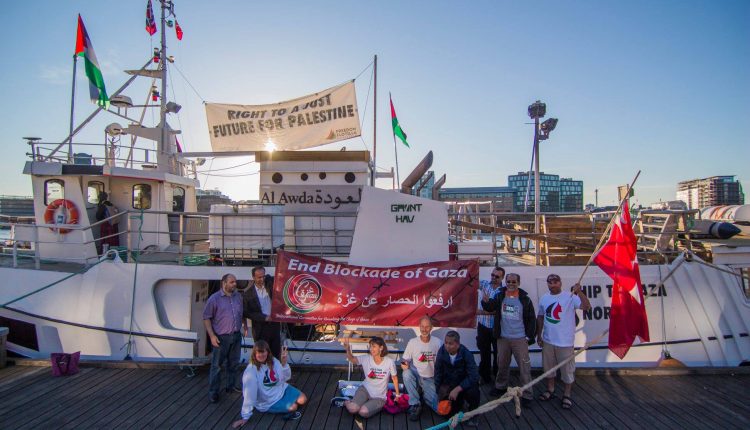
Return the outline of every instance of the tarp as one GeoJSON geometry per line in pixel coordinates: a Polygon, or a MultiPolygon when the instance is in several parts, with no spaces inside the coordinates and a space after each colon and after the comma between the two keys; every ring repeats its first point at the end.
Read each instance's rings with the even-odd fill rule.
{"type": "Polygon", "coordinates": [[[346,264],[290,252],[280,251],[277,257],[271,315],[273,321],[292,323],[330,323],[353,324],[363,326],[418,326],[419,319],[425,315],[434,318],[436,326],[472,328],[476,325],[477,296],[479,267],[477,261],[448,261],[387,268],[373,268],[346,264]]]}
{"type": "Polygon", "coordinates": [[[269,150],[272,144],[274,150],[295,150],[308,148],[360,136],[361,134],[354,80],[344,84],[292,100],[267,105],[246,105],[206,103],[206,113],[212,149],[216,152],[257,151],[269,150]]]}

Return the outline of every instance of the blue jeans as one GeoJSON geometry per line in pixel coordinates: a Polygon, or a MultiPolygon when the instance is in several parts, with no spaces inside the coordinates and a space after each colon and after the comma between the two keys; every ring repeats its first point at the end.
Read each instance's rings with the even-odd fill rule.
{"type": "Polygon", "coordinates": [[[241,352],[241,335],[239,331],[232,334],[218,335],[219,343],[219,347],[213,347],[212,354],[209,378],[209,395],[218,395],[221,383],[221,366],[226,360],[226,388],[231,390],[235,385],[235,380],[241,352]]]}
{"type": "Polygon", "coordinates": [[[403,377],[404,385],[409,396],[409,405],[420,405],[420,398],[418,386],[421,386],[422,392],[426,405],[427,405],[434,410],[437,410],[437,398],[436,389],[434,383],[434,378],[424,378],[419,375],[416,369],[410,368],[403,371],[403,377]]]}

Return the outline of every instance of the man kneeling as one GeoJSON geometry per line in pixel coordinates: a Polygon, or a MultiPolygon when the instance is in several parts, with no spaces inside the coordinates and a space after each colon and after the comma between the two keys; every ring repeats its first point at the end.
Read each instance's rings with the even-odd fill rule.
{"type": "MultiPolygon", "coordinates": [[[[445,334],[444,345],[439,349],[435,365],[435,385],[437,389],[439,400],[451,400],[451,416],[462,410],[464,402],[468,403],[469,411],[477,408],[480,402],[479,379],[478,369],[473,356],[467,348],[460,344],[460,336],[458,332],[452,330],[445,334]]],[[[467,427],[477,427],[476,417],[462,423],[467,427]]]]}
{"type": "Polygon", "coordinates": [[[241,412],[241,419],[233,423],[233,428],[238,428],[245,424],[251,416],[254,408],[261,412],[278,413],[283,413],[285,419],[294,420],[300,418],[301,414],[297,409],[308,401],[306,395],[287,383],[291,376],[291,369],[287,362],[288,354],[286,347],[282,347],[280,360],[273,357],[268,343],[262,340],[257,340],[254,345],[251,355],[251,362],[243,373],[243,402],[241,412]]]}

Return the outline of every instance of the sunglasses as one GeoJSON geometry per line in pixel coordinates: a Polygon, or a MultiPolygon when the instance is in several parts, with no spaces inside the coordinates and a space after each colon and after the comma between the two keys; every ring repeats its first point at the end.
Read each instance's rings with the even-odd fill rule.
{"type": "Polygon", "coordinates": [[[547,284],[548,283],[560,282],[560,278],[548,278],[547,280],[547,284]]]}

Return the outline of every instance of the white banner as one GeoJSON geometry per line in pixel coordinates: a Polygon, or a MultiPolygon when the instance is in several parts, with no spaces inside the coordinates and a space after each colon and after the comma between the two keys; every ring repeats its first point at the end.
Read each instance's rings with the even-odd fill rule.
{"type": "Polygon", "coordinates": [[[206,113],[212,149],[217,152],[248,151],[266,151],[272,144],[274,150],[294,150],[312,147],[360,136],[361,132],[354,84],[353,80],[347,83],[304,97],[274,104],[260,105],[238,105],[206,103],[206,113]]]}

